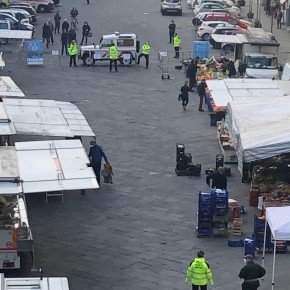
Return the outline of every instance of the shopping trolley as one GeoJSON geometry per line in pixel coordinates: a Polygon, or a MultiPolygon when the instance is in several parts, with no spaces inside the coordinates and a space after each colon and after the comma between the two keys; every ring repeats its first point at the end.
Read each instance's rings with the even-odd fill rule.
{"type": "Polygon", "coordinates": [[[158,65],[162,72],[161,78],[164,79],[170,79],[169,70],[169,59],[168,52],[163,52],[159,51],[158,54],[158,65]]]}

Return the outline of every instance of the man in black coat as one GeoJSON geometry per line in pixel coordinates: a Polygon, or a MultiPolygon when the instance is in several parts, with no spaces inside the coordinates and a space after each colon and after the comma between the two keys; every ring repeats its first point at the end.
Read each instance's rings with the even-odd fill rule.
{"type": "Polygon", "coordinates": [[[68,19],[64,19],[64,22],[62,24],[62,30],[63,32],[66,31],[68,32],[69,30],[69,24],[67,20],[68,19]]]}
{"type": "Polygon", "coordinates": [[[66,55],[68,55],[68,49],[67,51],[68,45],[68,35],[67,31],[64,31],[61,35],[62,51],[62,55],[63,55],[65,51],[66,55]]]}
{"type": "Polygon", "coordinates": [[[82,45],[85,39],[85,43],[87,46],[87,42],[88,36],[89,34],[91,29],[89,25],[88,26],[88,22],[84,22],[84,24],[82,28],[82,39],[80,45],[82,45]]]}
{"type": "Polygon", "coordinates": [[[205,99],[207,84],[205,79],[204,79],[198,84],[197,88],[197,92],[200,98],[199,109],[200,112],[204,112],[204,110],[202,108],[204,97],[205,99]]]}
{"type": "Polygon", "coordinates": [[[206,182],[208,186],[214,189],[215,188],[225,190],[223,189],[227,189],[227,178],[225,174],[225,170],[224,167],[219,167],[216,172],[213,173],[208,175],[206,178],[206,182]],[[212,183],[210,186],[210,182],[212,179],[212,183]]]}
{"type": "Polygon", "coordinates": [[[176,26],[173,20],[172,20],[170,24],[169,25],[169,43],[172,43],[172,40],[175,33],[176,27],[176,26]]]}
{"type": "Polygon", "coordinates": [[[188,86],[188,82],[186,80],[184,84],[181,88],[180,91],[180,93],[178,99],[180,101],[182,101],[182,106],[184,111],[186,111],[186,106],[188,105],[189,99],[188,92],[190,91],[188,86]]]}
{"type": "Polygon", "coordinates": [[[187,72],[187,76],[189,79],[189,87],[191,92],[193,92],[193,87],[196,87],[196,80],[197,66],[195,62],[195,61],[192,60],[190,65],[188,67],[187,72]]]}
{"type": "Polygon", "coordinates": [[[242,284],[242,290],[257,290],[260,285],[259,278],[261,278],[266,275],[266,270],[261,266],[260,265],[253,262],[253,256],[251,255],[246,255],[245,258],[246,265],[240,270],[239,277],[245,280],[242,284]]]}

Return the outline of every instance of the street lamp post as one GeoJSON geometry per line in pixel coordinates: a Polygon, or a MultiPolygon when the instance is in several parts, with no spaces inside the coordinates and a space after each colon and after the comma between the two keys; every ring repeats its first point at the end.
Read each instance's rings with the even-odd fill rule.
{"type": "Polygon", "coordinates": [[[271,0],[270,4],[271,10],[271,33],[273,33],[273,28],[274,14],[275,9],[276,5],[276,1],[275,0],[271,0]]]}

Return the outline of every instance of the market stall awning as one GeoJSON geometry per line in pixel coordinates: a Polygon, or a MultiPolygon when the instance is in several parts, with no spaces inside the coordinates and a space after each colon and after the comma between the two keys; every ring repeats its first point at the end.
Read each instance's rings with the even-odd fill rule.
{"type": "MultiPolygon", "coordinates": [[[[4,108],[8,118],[11,122],[15,129],[16,133],[10,133],[13,134],[34,135],[51,136],[66,137],[83,136],[94,137],[95,135],[81,111],[75,105],[68,102],[60,102],[52,100],[26,99],[7,99],[3,99],[4,108]]],[[[4,133],[0,131],[0,135],[10,135],[4,133]]]]}
{"type": "Polygon", "coordinates": [[[290,209],[289,205],[284,207],[267,207],[266,210],[266,218],[268,223],[271,230],[272,236],[273,236],[275,240],[282,241],[290,241],[290,209]]]}
{"type": "MultiPolygon", "coordinates": [[[[0,98],[5,97],[25,97],[24,93],[22,91],[15,83],[10,77],[6,76],[1,76],[0,79],[0,98]]],[[[1,33],[1,29],[0,31],[1,33]]]]}
{"type": "Polygon", "coordinates": [[[228,43],[237,44],[241,44],[248,41],[244,35],[243,34],[231,35],[225,35],[215,34],[211,34],[211,38],[216,42],[219,43],[228,43]]]}

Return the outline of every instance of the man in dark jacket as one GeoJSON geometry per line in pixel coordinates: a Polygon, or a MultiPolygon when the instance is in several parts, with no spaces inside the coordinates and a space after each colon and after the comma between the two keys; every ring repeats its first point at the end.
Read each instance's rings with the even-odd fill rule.
{"type": "Polygon", "coordinates": [[[91,165],[95,173],[98,184],[100,185],[100,178],[101,166],[102,158],[104,158],[105,162],[108,163],[108,160],[104,152],[100,146],[96,144],[95,140],[90,142],[91,147],[88,155],[91,161],[91,165]]]}
{"type": "Polygon", "coordinates": [[[242,290],[257,290],[260,285],[259,278],[261,278],[266,274],[266,270],[261,266],[260,265],[253,262],[253,256],[251,255],[246,255],[245,258],[246,265],[240,270],[239,277],[245,280],[242,284],[242,290]]]}
{"type": "Polygon", "coordinates": [[[50,37],[49,37],[52,44],[54,44],[54,40],[53,36],[54,30],[54,26],[50,19],[48,19],[48,24],[50,31],[50,37]]]}
{"type": "Polygon", "coordinates": [[[58,31],[58,35],[60,32],[60,25],[61,17],[59,13],[59,12],[58,10],[54,17],[55,25],[55,35],[58,31]]]}
{"type": "Polygon", "coordinates": [[[84,22],[84,24],[82,28],[82,39],[80,45],[82,45],[84,40],[85,40],[85,44],[87,45],[87,41],[88,37],[89,34],[91,29],[89,25],[88,26],[88,22],[84,22]]]}
{"type": "Polygon", "coordinates": [[[184,111],[186,111],[186,106],[188,105],[189,99],[188,93],[190,90],[188,86],[188,82],[186,80],[184,84],[181,88],[180,91],[180,93],[178,99],[180,101],[182,101],[182,106],[184,111]]]}
{"type": "Polygon", "coordinates": [[[205,97],[206,93],[207,83],[206,85],[206,80],[204,79],[198,84],[197,88],[197,92],[200,98],[199,109],[200,112],[204,112],[204,110],[202,108],[203,101],[205,97]]]}
{"type": "Polygon", "coordinates": [[[44,43],[46,40],[46,48],[50,47],[49,46],[50,34],[50,29],[47,23],[44,23],[43,28],[42,36],[43,40],[44,43]]]}
{"type": "Polygon", "coordinates": [[[69,30],[69,24],[67,20],[68,19],[64,19],[64,22],[62,24],[62,30],[63,32],[66,31],[68,32],[69,30]]]}
{"type": "Polygon", "coordinates": [[[68,50],[67,52],[68,44],[68,35],[67,31],[63,31],[65,32],[62,32],[61,36],[62,50],[62,55],[63,55],[65,51],[66,55],[68,55],[68,50]]]}
{"type": "Polygon", "coordinates": [[[225,170],[224,167],[219,167],[216,172],[213,173],[208,175],[206,178],[206,182],[208,186],[214,189],[215,188],[225,190],[223,189],[227,189],[227,178],[225,174],[225,170]],[[212,183],[210,186],[210,182],[212,179],[212,183]]]}
{"type": "Polygon", "coordinates": [[[193,92],[193,87],[196,87],[196,79],[197,67],[196,63],[192,60],[190,65],[188,67],[187,72],[187,76],[189,79],[189,87],[191,92],[193,92]]]}
{"type": "Polygon", "coordinates": [[[172,39],[175,33],[176,27],[176,26],[173,20],[172,20],[170,24],[169,25],[169,43],[172,43],[172,39]]]}
{"type": "Polygon", "coordinates": [[[72,27],[68,32],[68,37],[67,35],[68,39],[68,44],[69,44],[74,40],[76,40],[76,33],[74,29],[72,27]]]}

